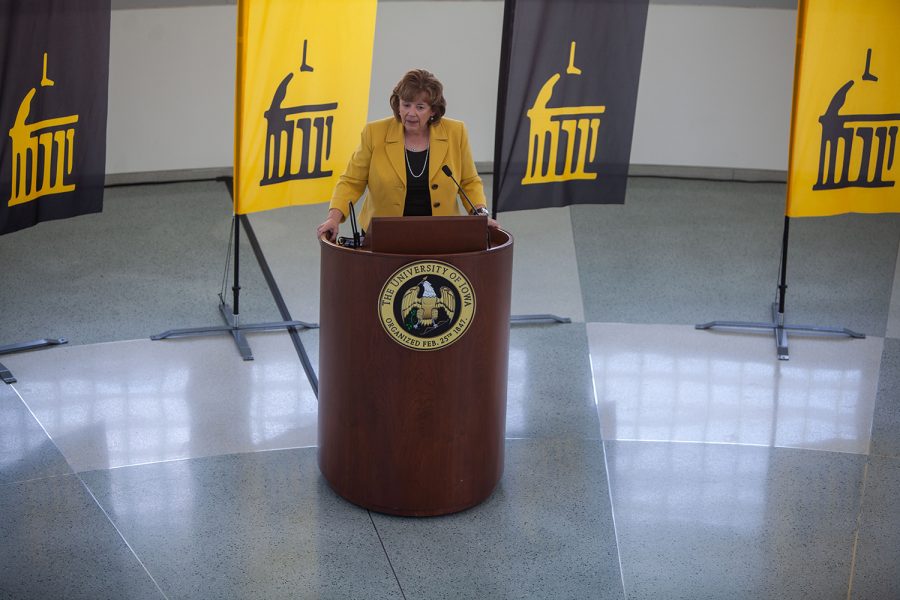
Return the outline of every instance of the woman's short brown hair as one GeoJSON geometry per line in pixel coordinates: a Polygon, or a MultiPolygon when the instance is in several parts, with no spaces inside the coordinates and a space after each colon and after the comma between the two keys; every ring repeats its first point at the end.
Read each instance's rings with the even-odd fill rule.
{"type": "Polygon", "coordinates": [[[434,111],[433,124],[439,122],[446,111],[446,101],[443,95],[443,87],[439,80],[430,72],[422,69],[414,69],[407,72],[394,88],[389,101],[395,118],[400,121],[399,106],[401,100],[409,102],[415,101],[421,93],[425,92],[429,104],[434,111]]]}

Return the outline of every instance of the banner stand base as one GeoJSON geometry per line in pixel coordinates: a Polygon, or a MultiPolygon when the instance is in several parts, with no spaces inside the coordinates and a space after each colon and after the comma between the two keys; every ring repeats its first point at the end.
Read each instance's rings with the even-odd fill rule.
{"type": "Polygon", "coordinates": [[[553,314],[531,314],[529,315],[512,315],[510,318],[510,324],[525,323],[541,323],[545,322],[562,323],[570,323],[572,322],[571,318],[558,316],[553,314]]]}
{"type": "MultiPolygon", "coordinates": [[[[44,338],[36,340],[3,346],[0,346],[0,355],[9,354],[64,344],[69,341],[65,338],[44,338]]],[[[10,371],[0,362],[0,378],[4,383],[9,384],[16,383],[17,381],[10,371]]]]}
{"type": "Polygon", "coordinates": [[[235,315],[229,305],[223,301],[219,305],[220,312],[227,325],[168,330],[159,334],[151,336],[150,340],[159,340],[228,333],[232,335],[243,360],[247,361],[254,360],[251,348],[244,334],[247,331],[272,331],[291,328],[310,329],[318,329],[318,324],[299,321],[286,321],[239,325],[239,315],[235,315]]]}
{"type": "MultiPolygon", "coordinates": [[[[233,231],[226,257],[226,266],[222,290],[218,296],[220,301],[219,309],[227,325],[173,330],[169,330],[149,338],[155,340],[222,333],[231,334],[244,361],[253,360],[252,352],[244,335],[244,331],[268,331],[287,329],[314,394],[318,399],[318,379],[296,329],[319,329],[319,324],[292,320],[289,312],[266,260],[247,215],[235,213],[232,220],[233,231]],[[278,309],[284,321],[244,325],[239,324],[239,286],[240,233],[242,223],[246,232],[255,256],[278,309]],[[232,290],[233,296],[233,308],[226,304],[224,287],[228,272],[228,256],[233,248],[234,269],[232,290]]],[[[234,198],[232,178],[227,177],[222,179],[229,191],[229,195],[234,198]]]]}
{"type": "Polygon", "coordinates": [[[777,356],[779,360],[789,360],[788,331],[794,331],[831,336],[844,336],[859,339],[865,339],[866,335],[845,328],[812,326],[808,325],[784,325],[784,313],[778,312],[779,304],[773,302],[772,307],[773,320],[769,323],[726,321],[715,321],[695,325],[695,329],[705,330],[719,327],[731,329],[758,330],[764,330],[769,329],[773,330],[775,338],[777,356]]]}

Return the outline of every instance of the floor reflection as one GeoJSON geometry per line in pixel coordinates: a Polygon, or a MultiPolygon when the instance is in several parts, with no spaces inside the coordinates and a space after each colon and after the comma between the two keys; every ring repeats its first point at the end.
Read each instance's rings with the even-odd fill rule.
{"type": "Polygon", "coordinates": [[[767,493],[765,485],[769,469],[768,455],[764,452],[729,452],[700,445],[647,444],[633,447],[629,452],[613,452],[610,467],[611,481],[615,482],[616,506],[626,506],[630,522],[644,526],[692,523],[726,528],[731,531],[741,533],[757,533],[765,518],[767,493]]]}
{"type": "Polygon", "coordinates": [[[789,362],[777,361],[771,336],[711,333],[688,326],[655,325],[587,324],[596,402],[605,440],[688,441],[795,447],[858,453],[868,451],[883,339],[850,340],[823,338],[792,338],[792,357],[789,362]]]}
{"type": "Polygon", "coordinates": [[[530,385],[529,368],[529,354],[526,348],[516,347],[511,344],[509,350],[507,401],[506,429],[508,436],[519,437],[526,430],[528,415],[526,410],[527,404],[524,400],[527,396],[528,389],[530,385]]]}
{"type": "Polygon", "coordinates": [[[136,341],[73,347],[31,356],[18,367],[22,397],[76,471],[107,468],[203,456],[316,445],[317,401],[287,336],[259,335],[253,338],[255,361],[242,362],[229,338],[199,338],[169,342],[136,341]]]}

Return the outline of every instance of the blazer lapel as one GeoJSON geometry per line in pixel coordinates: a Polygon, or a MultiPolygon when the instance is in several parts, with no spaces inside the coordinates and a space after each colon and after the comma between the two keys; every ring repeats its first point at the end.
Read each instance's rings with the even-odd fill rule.
{"type": "Polygon", "coordinates": [[[401,182],[406,183],[406,171],[404,149],[405,149],[403,131],[402,125],[396,119],[392,119],[389,126],[387,134],[385,138],[385,150],[392,167],[395,171],[401,182]]]}
{"type": "MultiPolygon", "coordinates": [[[[449,140],[448,133],[441,120],[437,124],[430,127],[430,143],[429,170],[429,181],[433,181],[441,171],[441,168],[444,166],[449,147],[449,140]]],[[[455,172],[453,176],[458,176],[455,172]]]]}

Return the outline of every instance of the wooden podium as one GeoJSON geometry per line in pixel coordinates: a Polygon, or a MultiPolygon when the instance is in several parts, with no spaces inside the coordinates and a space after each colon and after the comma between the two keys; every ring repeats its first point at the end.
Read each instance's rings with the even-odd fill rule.
{"type": "Polygon", "coordinates": [[[321,272],[318,434],[320,470],[334,491],[351,502],[377,512],[413,516],[441,515],[460,511],[480,503],[490,495],[503,473],[513,242],[508,232],[490,229],[489,249],[485,217],[409,217],[400,219],[372,219],[367,248],[349,249],[321,239],[321,272]]]}

